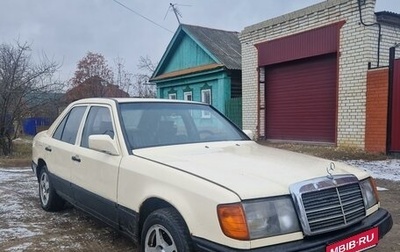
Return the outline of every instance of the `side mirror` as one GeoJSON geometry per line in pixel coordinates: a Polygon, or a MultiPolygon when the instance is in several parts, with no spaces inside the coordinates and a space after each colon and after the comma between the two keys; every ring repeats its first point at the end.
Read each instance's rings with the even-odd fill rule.
{"type": "Polygon", "coordinates": [[[95,150],[109,154],[109,155],[118,156],[119,154],[114,142],[109,135],[90,135],[89,138],[88,145],[89,143],[89,148],[95,150]]]}
{"type": "Polygon", "coordinates": [[[243,130],[244,133],[252,140],[254,140],[254,133],[250,130],[243,130]]]}

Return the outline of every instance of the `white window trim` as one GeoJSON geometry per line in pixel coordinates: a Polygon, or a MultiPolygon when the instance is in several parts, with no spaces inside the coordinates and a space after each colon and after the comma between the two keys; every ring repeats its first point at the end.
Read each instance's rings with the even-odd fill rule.
{"type": "Polygon", "coordinates": [[[190,92],[184,92],[184,100],[190,101],[194,100],[193,99],[192,91],[188,91],[190,92]],[[190,100],[188,99],[189,95],[191,99],[190,100]]]}
{"type": "Polygon", "coordinates": [[[206,100],[206,94],[209,93],[209,101],[208,105],[209,103],[211,106],[212,102],[212,98],[211,89],[205,89],[201,90],[201,101],[205,103],[207,103],[205,100],[206,100]]]}
{"type": "MultiPolygon", "coordinates": [[[[212,96],[211,89],[205,89],[201,90],[201,101],[203,102],[211,105],[212,101],[212,96]],[[209,95],[209,102],[206,102],[206,96],[207,92],[209,95]]],[[[211,117],[210,113],[203,111],[202,112],[202,118],[211,118],[211,117]]]]}
{"type": "Polygon", "coordinates": [[[175,93],[170,93],[169,95],[168,93],[168,98],[171,99],[176,100],[177,98],[177,94],[175,93]]]}

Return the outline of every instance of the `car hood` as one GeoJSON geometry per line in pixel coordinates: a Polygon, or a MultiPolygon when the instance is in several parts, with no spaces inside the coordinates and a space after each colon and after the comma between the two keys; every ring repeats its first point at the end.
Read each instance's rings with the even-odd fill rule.
{"type": "MultiPolygon", "coordinates": [[[[327,170],[332,161],[311,156],[265,146],[256,143],[252,141],[244,141],[230,142],[215,142],[148,148],[134,150],[135,155],[181,170],[220,185],[234,192],[242,199],[258,198],[285,194],[289,194],[289,186],[297,182],[319,177],[325,177],[328,175],[327,170]]],[[[367,177],[367,173],[339,162],[334,162],[335,168],[332,175],[347,174],[353,174],[360,179],[367,177]]]]}

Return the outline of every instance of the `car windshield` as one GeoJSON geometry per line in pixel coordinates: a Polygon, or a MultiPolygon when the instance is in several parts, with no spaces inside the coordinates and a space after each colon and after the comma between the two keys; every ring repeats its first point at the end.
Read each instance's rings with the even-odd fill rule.
{"type": "Polygon", "coordinates": [[[159,146],[180,144],[216,141],[228,141],[249,140],[247,136],[213,108],[207,105],[192,103],[150,102],[137,102],[133,103],[120,103],[121,123],[131,149],[159,146]]]}

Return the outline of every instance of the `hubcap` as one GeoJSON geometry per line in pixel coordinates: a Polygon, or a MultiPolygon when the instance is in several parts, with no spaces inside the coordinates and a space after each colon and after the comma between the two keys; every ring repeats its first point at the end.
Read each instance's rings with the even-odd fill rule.
{"type": "Polygon", "coordinates": [[[40,176],[40,180],[39,187],[40,185],[39,191],[41,200],[43,205],[45,206],[48,204],[49,196],[49,181],[47,173],[42,173],[41,178],[40,176]]]}
{"type": "Polygon", "coordinates": [[[177,252],[176,244],[175,243],[171,235],[167,229],[161,225],[156,224],[158,225],[153,225],[148,231],[146,235],[145,242],[145,252],[177,252]]]}

